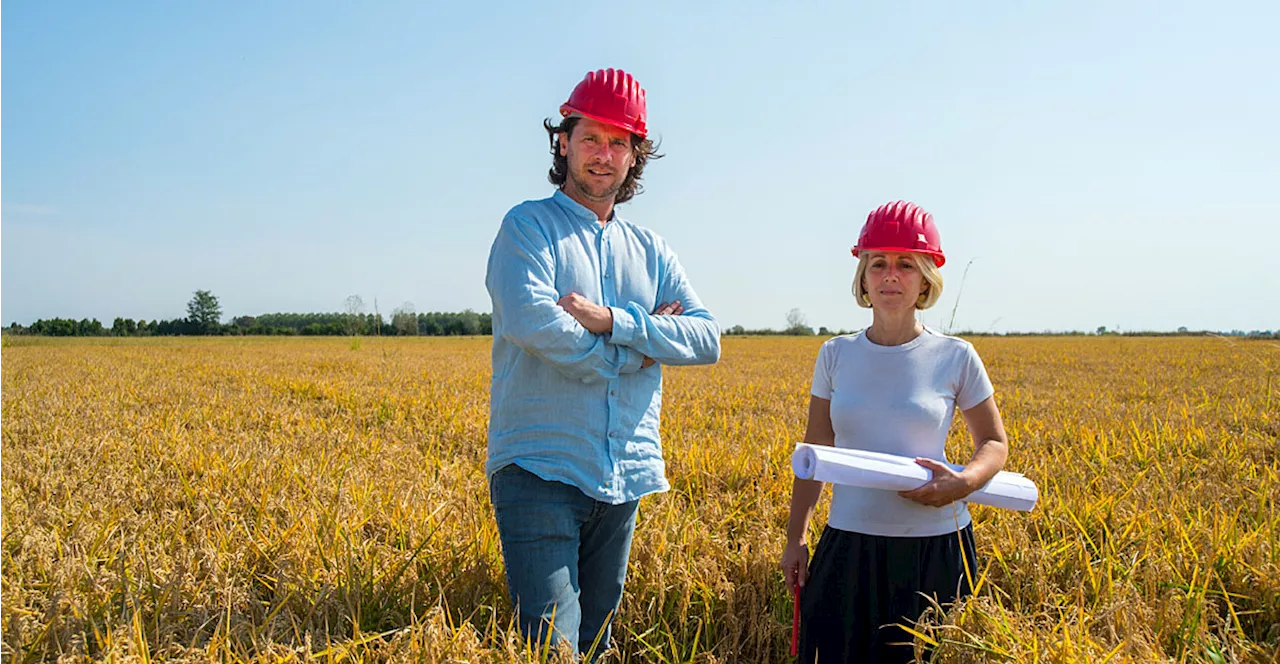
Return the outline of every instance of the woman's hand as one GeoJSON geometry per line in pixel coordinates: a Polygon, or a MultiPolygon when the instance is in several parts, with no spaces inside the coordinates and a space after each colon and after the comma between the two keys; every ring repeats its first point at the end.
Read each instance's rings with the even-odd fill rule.
{"type": "Polygon", "coordinates": [[[921,504],[936,507],[943,507],[957,500],[961,500],[977,489],[963,474],[957,472],[947,465],[932,459],[916,457],[915,462],[921,466],[932,471],[932,479],[922,486],[909,491],[899,492],[900,496],[921,504]]]}
{"type": "Polygon", "coordinates": [[[784,573],[785,579],[789,589],[804,586],[808,577],[808,569],[809,554],[807,545],[803,542],[788,542],[784,550],[780,565],[784,573]]]}

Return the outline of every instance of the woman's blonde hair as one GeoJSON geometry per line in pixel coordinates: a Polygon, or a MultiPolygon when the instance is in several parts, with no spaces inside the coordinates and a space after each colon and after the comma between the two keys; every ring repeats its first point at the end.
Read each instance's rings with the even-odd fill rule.
{"type": "MultiPolygon", "coordinates": [[[[909,253],[923,277],[927,285],[925,292],[918,297],[915,308],[921,310],[930,308],[940,299],[943,288],[943,278],[933,259],[926,255],[913,252],[909,253]]],[[[852,291],[858,306],[865,308],[871,308],[871,303],[864,286],[863,280],[868,265],[874,253],[863,251],[860,256],[853,280],[852,291]]]]}

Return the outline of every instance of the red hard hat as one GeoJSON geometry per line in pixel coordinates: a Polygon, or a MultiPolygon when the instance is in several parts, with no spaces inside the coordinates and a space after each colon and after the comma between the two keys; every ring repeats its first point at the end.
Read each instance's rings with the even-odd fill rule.
{"type": "Polygon", "coordinates": [[[932,215],[913,203],[904,201],[884,204],[870,213],[862,229],[856,246],[852,248],[852,253],[856,258],[863,251],[903,252],[920,253],[932,256],[937,267],[941,267],[945,262],[939,234],[932,215]]]}
{"type": "Polygon", "coordinates": [[[560,106],[561,116],[579,115],[617,126],[645,138],[647,134],[646,119],[647,115],[645,93],[637,81],[629,74],[619,69],[605,69],[588,73],[572,92],[567,102],[560,106]]]}

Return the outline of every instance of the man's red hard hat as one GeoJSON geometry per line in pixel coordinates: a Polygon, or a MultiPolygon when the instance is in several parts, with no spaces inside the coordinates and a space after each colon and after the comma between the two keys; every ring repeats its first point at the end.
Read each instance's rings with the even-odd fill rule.
{"type": "Polygon", "coordinates": [[[563,117],[579,115],[617,126],[643,138],[647,136],[646,119],[647,115],[645,91],[631,75],[619,69],[609,68],[588,73],[574,89],[568,99],[559,109],[563,117]]]}

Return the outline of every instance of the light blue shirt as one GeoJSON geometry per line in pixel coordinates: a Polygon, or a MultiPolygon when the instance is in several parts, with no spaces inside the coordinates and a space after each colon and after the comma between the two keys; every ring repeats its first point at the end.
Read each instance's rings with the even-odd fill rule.
{"type": "Polygon", "coordinates": [[[571,484],[593,499],[616,505],[668,489],[659,433],[663,365],[713,364],[720,356],[720,327],[691,288],[676,255],[656,233],[616,217],[601,227],[595,213],[558,190],[551,198],[521,203],[506,214],[491,250],[485,282],[493,304],[492,377],[487,475],[513,462],[543,479],[571,484]],[[571,291],[613,310],[613,332],[601,335],[590,333],[556,303],[571,291]],[[683,315],[650,315],[660,303],[680,301],[683,315]],[[640,369],[646,355],[658,364],[640,369]]]}

